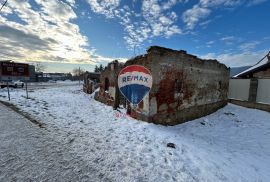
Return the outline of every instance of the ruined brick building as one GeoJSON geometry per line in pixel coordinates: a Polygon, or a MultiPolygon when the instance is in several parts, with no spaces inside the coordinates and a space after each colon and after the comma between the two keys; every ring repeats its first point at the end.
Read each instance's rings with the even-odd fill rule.
{"type": "Polygon", "coordinates": [[[105,104],[117,107],[120,103],[120,99],[114,99],[119,97],[122,98],[119,93],[117,82],[117,78],[118,74],[122,68],[123,68],[124,64],[120,63],[116,60],[108,64],[104,71],[101,73],[100,80],[100,90],[97,96],[96,95],[96,100],[98,100],[101,102],[105,103],[105,104]]]}
{"type": "Polygon", "coordinates": [[[100,74],[99,72],[95,73],[97,72],[88,72],[86,71],[83,75],[83,90],[84,92],[89,94],[93,93],[98,86],[98,85],[100,81],[100,74]]]}
{"type": "Polygon", "coordinates": [[[124,104],[125,100],[119,91],[117,84],[117,77],[120,70],[126,66],[135,64],[144,66],[150,70],[153,78],[153,83],[152,88],[137,108],[131,108],[130,115],[135,118],[142,120],[159,124],[170,125],[174,125],[209,114],[226,105],[229,79],[229,69],[224,65],[215,60],[204,60],[200,59],[195,56],[186,53],[186,51],[178,51],[160,47],[154,46],[147,49],[147,54],[139,56],[129,60],[124,64],[116,61],[109,63],[105,70],[101,75],[100,80],[101,81],[100,90],[96,96],[96,99],[109,105],[116,107],[120,104],[124,104]]]}

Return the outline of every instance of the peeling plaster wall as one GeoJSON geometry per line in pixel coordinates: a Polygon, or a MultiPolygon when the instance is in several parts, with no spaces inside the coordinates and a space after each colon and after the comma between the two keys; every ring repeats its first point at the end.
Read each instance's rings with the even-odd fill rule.
{"type": "Polygon", "coordinates": [[[115,87],[113,86],[114,87],[110,86],[108,92],[109,96],[113,98],[114,100],[115,98],[115,87]]]}
{"type": "Polygon", "coordinates": [[[117,76],[120,71],[123,67],[124,66],[116,61],[112,61],[114,62],[109,63],[107,67],[105,69],[101,74],[100,77],[100,89],[98,93],[95,97],[95,99],[105,104],[113,106],[113,105],[115,101],[116,92],[117,76]],[[105,90],[105,82],[106,78],[107,78],[109,82],[108,89],[109,90],[105,90]]]}
{"type": "Polygon", "coordinates": [[[149,95],[149,109],[147,114],[142,114],[142,112],[137,109],[132,111],[132,116],[136,118],[160,124],[169,125],[177,124],[209,114],[213,112],[227,104],[227,98],[229,75],[229,70],[225,65],[221,64],[215,60],[202,60],[192,55],[187,54],[185,51],[178,51],[157,47],[151,47],[148,51],[147,55],[140,56],[128,61],[125,65],[137,64],[142,65],[149,69],[153,77],[153,85],[149,95]],[[175,90],[177,79],[181,86],[180,91],[175,90]]]}
{"type": "Polygon", "coordinates": [[[150,99],[149,108],[149,115],[151,116],[157,113],[157,102],[155,97],[153,97],[150,99]]]}
{"type": "MultiPolygon", "coordinates": [[[[114,69],[110,63],[105,71],[101,75],[101,84],[99,93],[96,99],[109,105],[113,105],[115,97],[116,79],[115,79],[121,69],[129,65],[135,65],[135,64],[144,66],[150,70],[153,78],[153,85],[150,92],[137,107],[131,109],[131,116],[138,119],[159,124],[168,125],[174,125],[206,115],[213,112],[227,104],[227,96],[229,81],[229,70],[225,65],[221,64],[215,60],[203,60],[188,54],[184,51],[178,51],[154,46],[147,50],[147,54],[139,56],[129,60],[125,64],[114,69]],[[108,92],[104,92],[105,78],[109,78],[110,86],[108,92]]],[[[120,98],[121,103],[124,99],[120,98]]]]}
{"type": "Polygon", "coordinates": [[[143,109],[142,107],[143,112],[147,115],[149,115],[149,94],[148,94],[144,97],[143,102],[143,109]]]}

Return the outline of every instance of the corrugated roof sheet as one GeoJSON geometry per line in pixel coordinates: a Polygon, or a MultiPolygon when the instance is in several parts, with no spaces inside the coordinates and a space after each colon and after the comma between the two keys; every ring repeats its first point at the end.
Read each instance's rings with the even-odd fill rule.
{"type": "Polygon", "coordinates": [[[270,56],[270,51],[266,56],[257,63],[251,67],[245,70],[240,73],[236,74],[238,75],[232,76],[235,78],[249,72],[251,72],[256,69],[260,67],[265,65],[265,64],[269,63],[268,56],[270,56]]]}

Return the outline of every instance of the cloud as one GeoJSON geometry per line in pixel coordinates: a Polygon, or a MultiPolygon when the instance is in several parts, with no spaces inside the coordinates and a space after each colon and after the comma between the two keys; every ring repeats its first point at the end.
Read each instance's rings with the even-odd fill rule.
{"type": "Polygon", "coordinates": [[[106,18],[113,18],[117,19],[124,28],[125,33],[124,40],[126,41],[128,49],[132,50],[139,47],[146,41],[150,41],[151,38],[156,37],[164,37],[168,38],[176,34],[181,34],[181,30],[176,23],[178,18],[176,12],[169,10],[178,3],[185,2],[180,0],[169,0],[161,4],[158,0],[143,0],[141,6],[141,12],[136,12],[128,6],[123,4],[120,6],[121,2],[116,0],[112,1],[109,1],[111,3],[104,3],[108,1],[102,0],[101,1],[93,0],[87,0],[90,6],[92,11],[99,14],[105,15],[106,18]]]}
{"type": "Polygon", "coordinates": [[[207,20],[205,21],[200,23],[199,25],[205,27],[213,21],[211,20],[207,20]]]}
{"type": "Polygon", "coordinates": [[[150,26],[151,29],[154,36],[162,36],[169,37],[174,34],[178,34],[181,33],[181,29],[175,24],[176,19],[177,21],[177,16],[175,12],[167,13],[169,12],[164,11],[164,9],[170,8],[178,2],[174,1],[170,1],[166,3],[168,4],[164,6],[159,5],[157,0],[144,0],[142,6],[142,13],[145,20],[150,26]]]}
{"type": "Polygon", "coordinates": [[[207,47],[211,47],[215,42],[216,41],[208,41],[207,43],[206,41],[207,47]]]}
{"type": "Polygon", "coordinates": [[[178,0],[168,0],[168,1],[163,3],[162,5],[162,9],[165,10],[169,9],[178,3],[178,0]]]}
{"type": "Polygon", "coordinates": [[[75,5],[75,0],[66,0],[66,1],[70,6],[74,7],[75,5]]]}
{"type": "Polygon", "coordinates": [[[77,18],[76,14],[75,13],[72,9],[71,6],[63,2],[55,0],[35,0],[41,7],[41,12],[43,17],[46,20],[57,23],[64,22],[68,22],[69,20],[77,18]]]}
{"type": "Polygon", "coordinates": [[[120,0],[87,0],[90,6],[92,11],[96,13],[106,15],[107,18],[112,18],[116,15],[114,15],[114,11],[120,4],[120,0]]]}
{"type": "Polygon", "coordinates": [[[266,0],[200,0],[198,4],[195,4],[192,8],[185,11],[182,16],[182,19],[186,25],[187,29],[188,29],[192,30],[201,20],[207,18],[213,10],[219,7],[226,8],[234,8],[240,5],[246,4],[248,6],[256,5],[268,1],[266,0]]]}
{"type": "Polygon", "coordinates": [[[237,6],[237,5],[241,4],[242,0],[200,0],[200,4],[202,7],[206,7],[210,8],[213,7],[222,6],[220,5],[227,7],[237,6]]]}
{"type": "Polygon", "coordinates": [[[257,48],[255,47],[261,43],[262,42],[256,41],[252,41],[254,42],[249,42],[241,44],[239,47],[240,50],[245,51],[250,51],[255,48],[257,48]]]}
{"type": "Polygon", "coordinates": [[[235,40],[235,37],[233,36],[226,36],[219,39],[222,41],[231,41],[235,40]]]}
{"type": "Polygon", "coordinates": [[[55,0],[35,0],[37,7],[33,8],[29,2],[30,1],[24,1],[14,0],[9,2],[5,8],[17,15],[20,21],[15,21],[9,18],[10,12],[2,15],[0,15],[0,36],[1,50],[6,50],[0,52],[1,59],[12,59],[16,61],[39,61],[54,62],[77,63],[85,63],[94,64],[103,60],[110,61],[114,59],[101,56],[96,54],[94,49],[90,48],[87,37],[83,36],[80,32],[80,27],[71,21],[77,18],[77,16],[73,10],[71,5],[75,5],[75,1],[69,0],[66,2],[55,0]]]}
{"type": "Polygon", "coordinates": [[[256,64],[257,62],[267,54],[268,50],[262,50],[258,51],[248,51],[237,53],[227,53],[221,54],[209,53],[200,57],[207,59],[216,59],[222,63],[229,67],[233,67],[250,66],[256,64]]]}
{"type": "MultiPolygon", "coordinates": [[[[56,43],[56,41],[50,38],[42,39],[39,36],[27,33],[21,30],[17,29],[4,25],[0,25],[0,37],[2,37],[2,42],[9,43],[9,45],[13,45],[15,47],[23,47],[27,49],[37,50],[42,49],[50,50],[49,44],[52,43],[56,43]],[[3,41],[4,38],[5,41],[3,41]]],[[[16,54],[16,52],[13,53],[16,54]]]]}
{"type": "Polygon", "coordinates": [[[183,20],[186,24],[188,29],[193,29],[195,26],[199,21],[199,20],[204,18],[208,16],[211,12],[209,9],[202,7],[198,6],[200,5],[197,5],[193,6],[193,8],[186,11],[184,13],[182,17],[183,20]]]}

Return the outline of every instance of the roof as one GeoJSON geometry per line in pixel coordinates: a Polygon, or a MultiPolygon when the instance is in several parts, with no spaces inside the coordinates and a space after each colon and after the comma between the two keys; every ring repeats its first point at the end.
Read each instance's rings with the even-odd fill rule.
{"type": "Polygon", "coordinates": [[[252,73],[265,67],[269,67],[268,66],[270,67],[270,50],[269,53],[262,58],[261,60],[251,67],[245,70],[240,73],[236,74],[238,75],[233,76],[234,78],[246,75],[252,73]]]}
{"type": "Polygon", "coordinates": [[[12,62],[12,60],[0,60],[0,62],[12,62]]]}
{"type": "Polygon", "coordinates": [[[231,67],[230,70],[230,77],[232,77],[250,68],[252,66],[243,66],[241,67],[231,67]]]}

